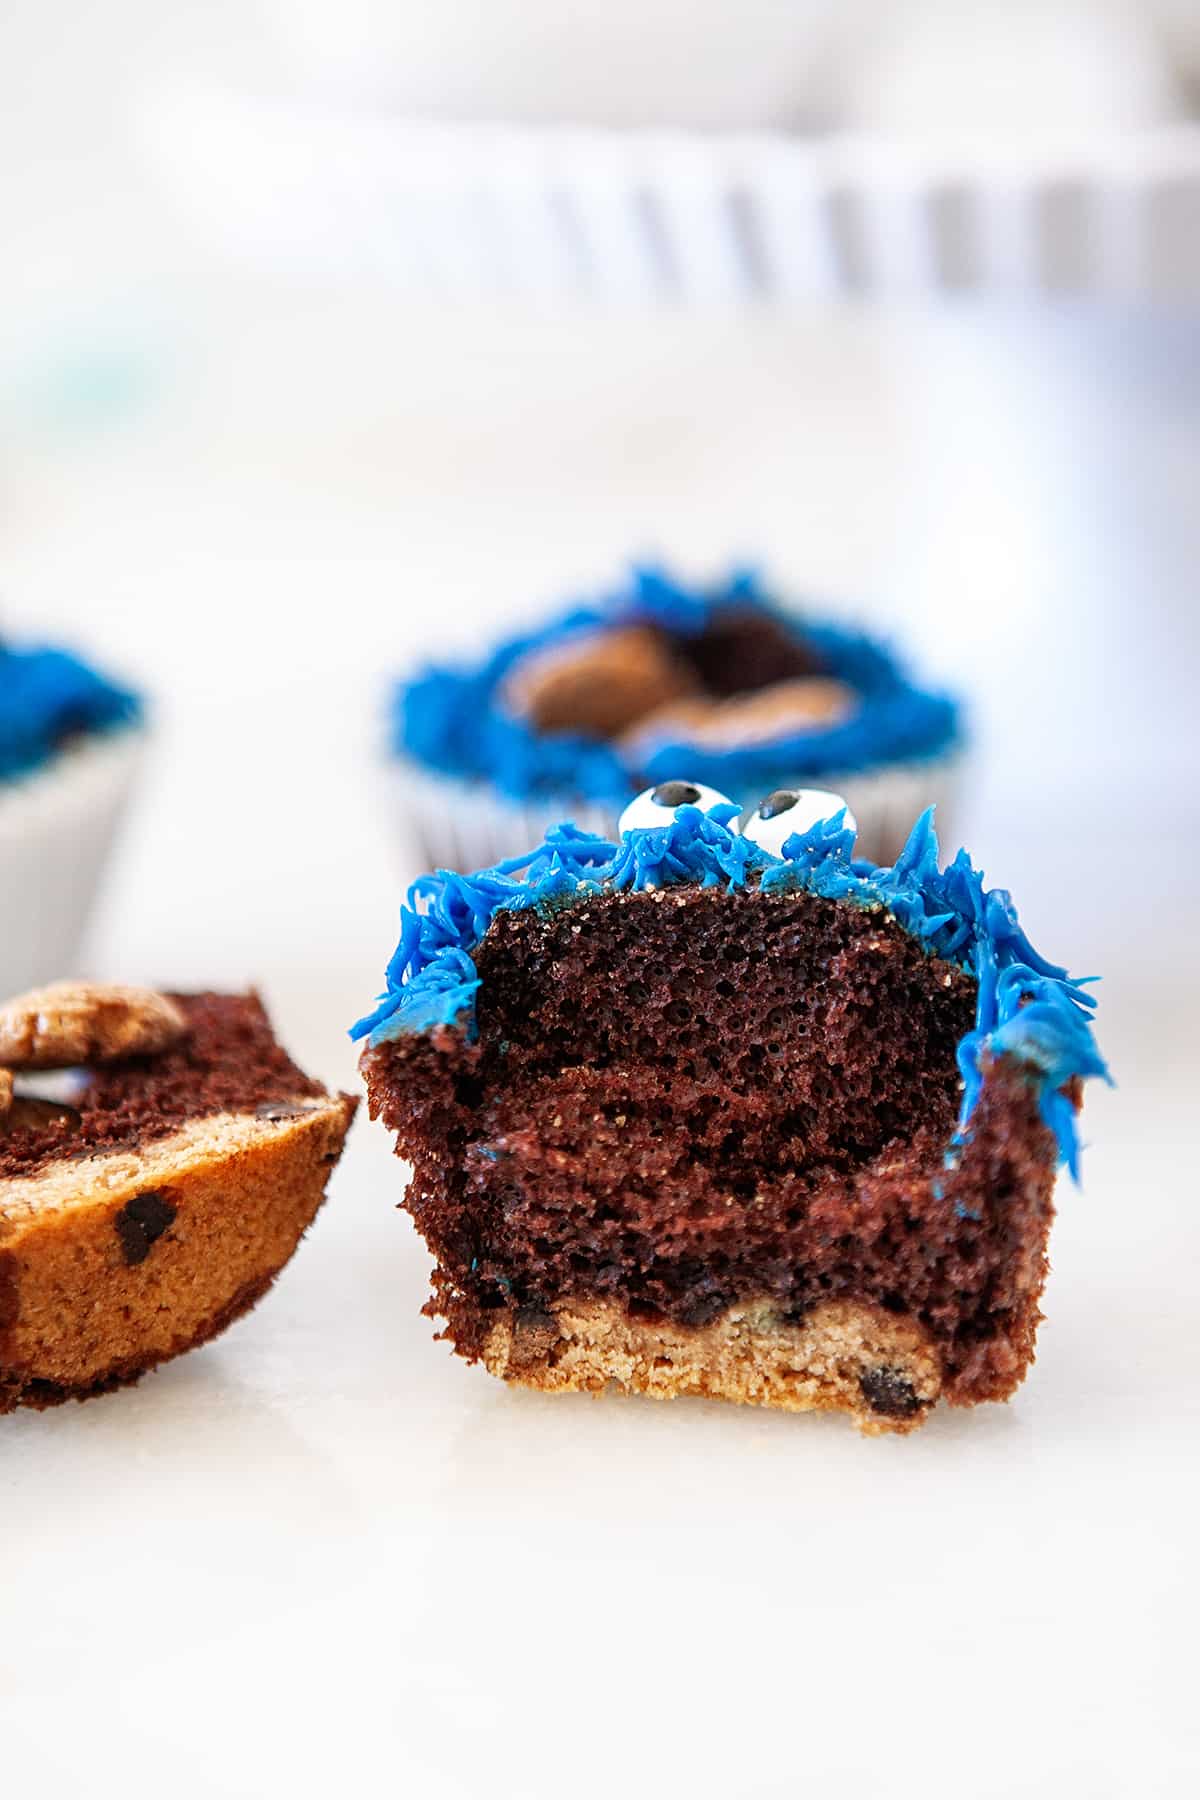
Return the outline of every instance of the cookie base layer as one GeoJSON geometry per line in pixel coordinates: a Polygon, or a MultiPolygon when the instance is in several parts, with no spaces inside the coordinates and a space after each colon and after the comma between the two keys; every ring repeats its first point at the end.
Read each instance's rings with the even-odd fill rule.
{"type": "Polygon", "coordinates": [[[863,1433],[910,1432],[922,1423],[941,1393],[942,1371],[937,1349],[918,1325],[869,1305],[842,1300],[819,1306],[800,1323],[785,1322],[769,1302],[731,1307],[720,1319],[700,1328],[639,1320],[612,1302],[567,1300],[549,1310],[524,1308],[495,1322],[484,1338],[482,1356],[488,1370],[508,1382],[549,1392],[602,1391],[610,1385],[661,1400],[689,1395],[796,1411],[839,1411],[848,1413],[863,1433]]]}
{"type": "Polygon", "coordinates": [[[0,1414],[22,1404],[39,1407],[94,1394],[135,1379],[161,1362],[211,1338],[258,1300],[291,1256],[318,1209],[356,1107],[352,1098],[298,1099],[292,1116],[264,1120],[251,1114],[220,1114],[197,1120],[135,1154],[110,1153],[50,1164],[33,1177],[0,1185],[0,1414]]]}

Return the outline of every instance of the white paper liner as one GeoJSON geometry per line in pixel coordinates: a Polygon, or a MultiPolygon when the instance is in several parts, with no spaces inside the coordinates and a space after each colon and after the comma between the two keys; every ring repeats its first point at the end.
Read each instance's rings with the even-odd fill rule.
{"type": "Polygon", "coordinates": [[[96,737],[66,751],[31,775],[0,785],[0,998],[76,973],[75,958],[115,832],[144,747],[145,731],[134,728],[96,737]]]}
{"type": "MultiPolygon", "coordinates": [[[[568,819],[583,829],[614,839],[617,831],[616,810],[569,799],[522,804],[505,799],[481,783],[436,776],[404,759],[395,759],[389,771],[391,810],[407,868],[414,872],[445,868],[468,873],[537,847],[549,827],[568,819]]],[[[935,803],[941,841],[950,842],[962,758],[951,756],[845,776],[822,775],[819,784],[844,796],[858,820],[857,854],[882,864],[893,864],[921,810],[935,803]]],[[[797,788],[816,784],[816,776],[796,780],[797,788]]]]}

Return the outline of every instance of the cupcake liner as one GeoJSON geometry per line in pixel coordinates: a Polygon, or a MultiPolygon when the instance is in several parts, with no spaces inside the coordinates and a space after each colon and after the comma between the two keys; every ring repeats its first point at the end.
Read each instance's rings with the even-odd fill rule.
{"type": "MultiPolygon", "coordinates": [[[[568,797],[524,803],[505,799],[483,783],[435,776],[406,759],[396,759],[389,770],[392,814],[407,864],[425,870],[443,868],[468,873],[535,848],[550,827],[566,820],[609,839],[617,836],[617,809],[568,797]]],[[[929,804],[936,804],[939,830],[945,842],[953,836],[953,815],[962,760],[959,755],[843,775],[821,775],[820,784],[844,796],[858,821],[857,855],[890,866],[905,843],[915,819],[929,804]]],[[[815,776],[796,780],[797,787],[818,785],[815,776]]],[[[747,806],[760,796],[733,795],[747,806]]]]}
{"type": "Polygon", "coordinates": [[[74,962],[114,835],[144,747],[145,732],[135,727],[84,741],[26,777],[0,785],[0,997],[74,973],[74,962]]]}
{"type": "Polygon", "coordinates": [[[616,831],[616,814],[609,808],[575,800],[518,802],[506,799],[485,784],[435,776],[406,760],[396,759],[389,771],[393,816],[407,865],[425,870],[441,868],[467,872],[488,866],[539,844],[550,826],[568,818],[581,828],[610,838],[616,831]]]}

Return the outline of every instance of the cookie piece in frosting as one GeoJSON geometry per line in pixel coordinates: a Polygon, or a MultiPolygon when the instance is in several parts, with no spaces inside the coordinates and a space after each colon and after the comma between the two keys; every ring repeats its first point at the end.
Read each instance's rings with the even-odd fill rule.
{"type": "Polygon", "coordinates": [[[891,869],[856,859],[853,820],[836,795],[778,789],[743,814],[697,782],[670,782],[639,796],[614,843],[562,826],[527,856],[477,875],[428,877],[414,893],[382,1000],[357,1027],[370,1105],[414,1169],[405,1202],[436,1258],[433,1301],[459,1354],[510,1382],[555,1392],[616,1386],[660,1398],[699,1395],[792,1410],[842,1410],[865,1432],[911,1432],[941,1400],[960,1406],[1010,1397],[1033,1358],[1058,1162],[1077,1163],[1076,1116],[1083,1078],[1105,1072],[1091,1032],[1089,993],[1033,951],[1004,892],[989,891],[963,852],[942,870],[928,813],[891,869]]]}
{"type": "Polygon", "coordinates": [[[757,690],[721,700],[685,699],[657,709],[638,721],[620,738],[621,749],[634,764],[646,761],[659,746],[681,741],[707,750],[751,749],[787,737],[827,730],[852,718],[858,704],[855,694],[846,684],[828,677],[812,675],[775,682],[757,690]]]}
{"type": "Polygon", "coordinates": [[[672,649],[664,634],[647,625],[638,624],[601,631],[593,631],[529,654],[515,664],[503,686],[502,699],[515,715],[525,718],[537,731],[584,733],[604,738],[617,734],[646,713],[695,690],[696,678],[672,649]]]}

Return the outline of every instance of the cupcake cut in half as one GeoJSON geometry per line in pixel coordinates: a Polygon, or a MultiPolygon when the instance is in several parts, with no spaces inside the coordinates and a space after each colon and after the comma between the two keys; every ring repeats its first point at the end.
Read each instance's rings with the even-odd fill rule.
{"type": "Polygon", "coordinates": [[[1076,1115],[1083,1077],[1106,1074],[1092,1035],[1090,994],[1030,946],[1006,892],[987,889],[964,851],[941,870],[930,814],[921,816],[893,868],[855,859],[853,821],[835,796],[778,790],[741,823],[736,808],[699,783],[669,783],[637,800],[618,844],[563,825],[530,854],[467,877],[444,872],[414,885],[381,1001],[356,1027],[370,1104],[415,1170],[405,1202],[436,1258],[429,1312],[442,1317],[457,1352],[510,1381],[548,1390],[623,1388],[663,1398],[689,1393],[793,1409],[843,1409],[866,1431],[911,1430],[941,1397],[961,1406],[1010,1396],[1033,1357],[1058,1161],[1077,1167],[1076,1115]]]}
{"type": "Polygon", "coordinates": [[[0,1006],[0,1412],[88,1397],[135,1379],[157,1364],[211,1338],[256,1303],[287,1263],[319,1207],[357,1104],[305,1076],[278,1043],[255,994],[161,994],[152,990],[60,982],[0,1006]]]}
{"type": "Polygon", "coordinates": [[[508,639],[474,667],[432,667],[400,688],[395,703],[392,746],[401,758],[400,805],[415,817],[425,861],[462,870],[521,851],[563,817],[610,837],[622,809],[644,785],[672,778],[680,769],[724,792],[761,794],[786,786],[827,786],[846,794],[858,815],[863,852],[889,861],[898,853],[916,810],[949,794],[962,735],[959,707],[950,697],[919,688],[890,647],[866,635],[785,609],[746,573],[702,589],[685,586],[658,568],[639,568],[625,588],[602,602],[570,609],[535,632],[508,639]]]}

